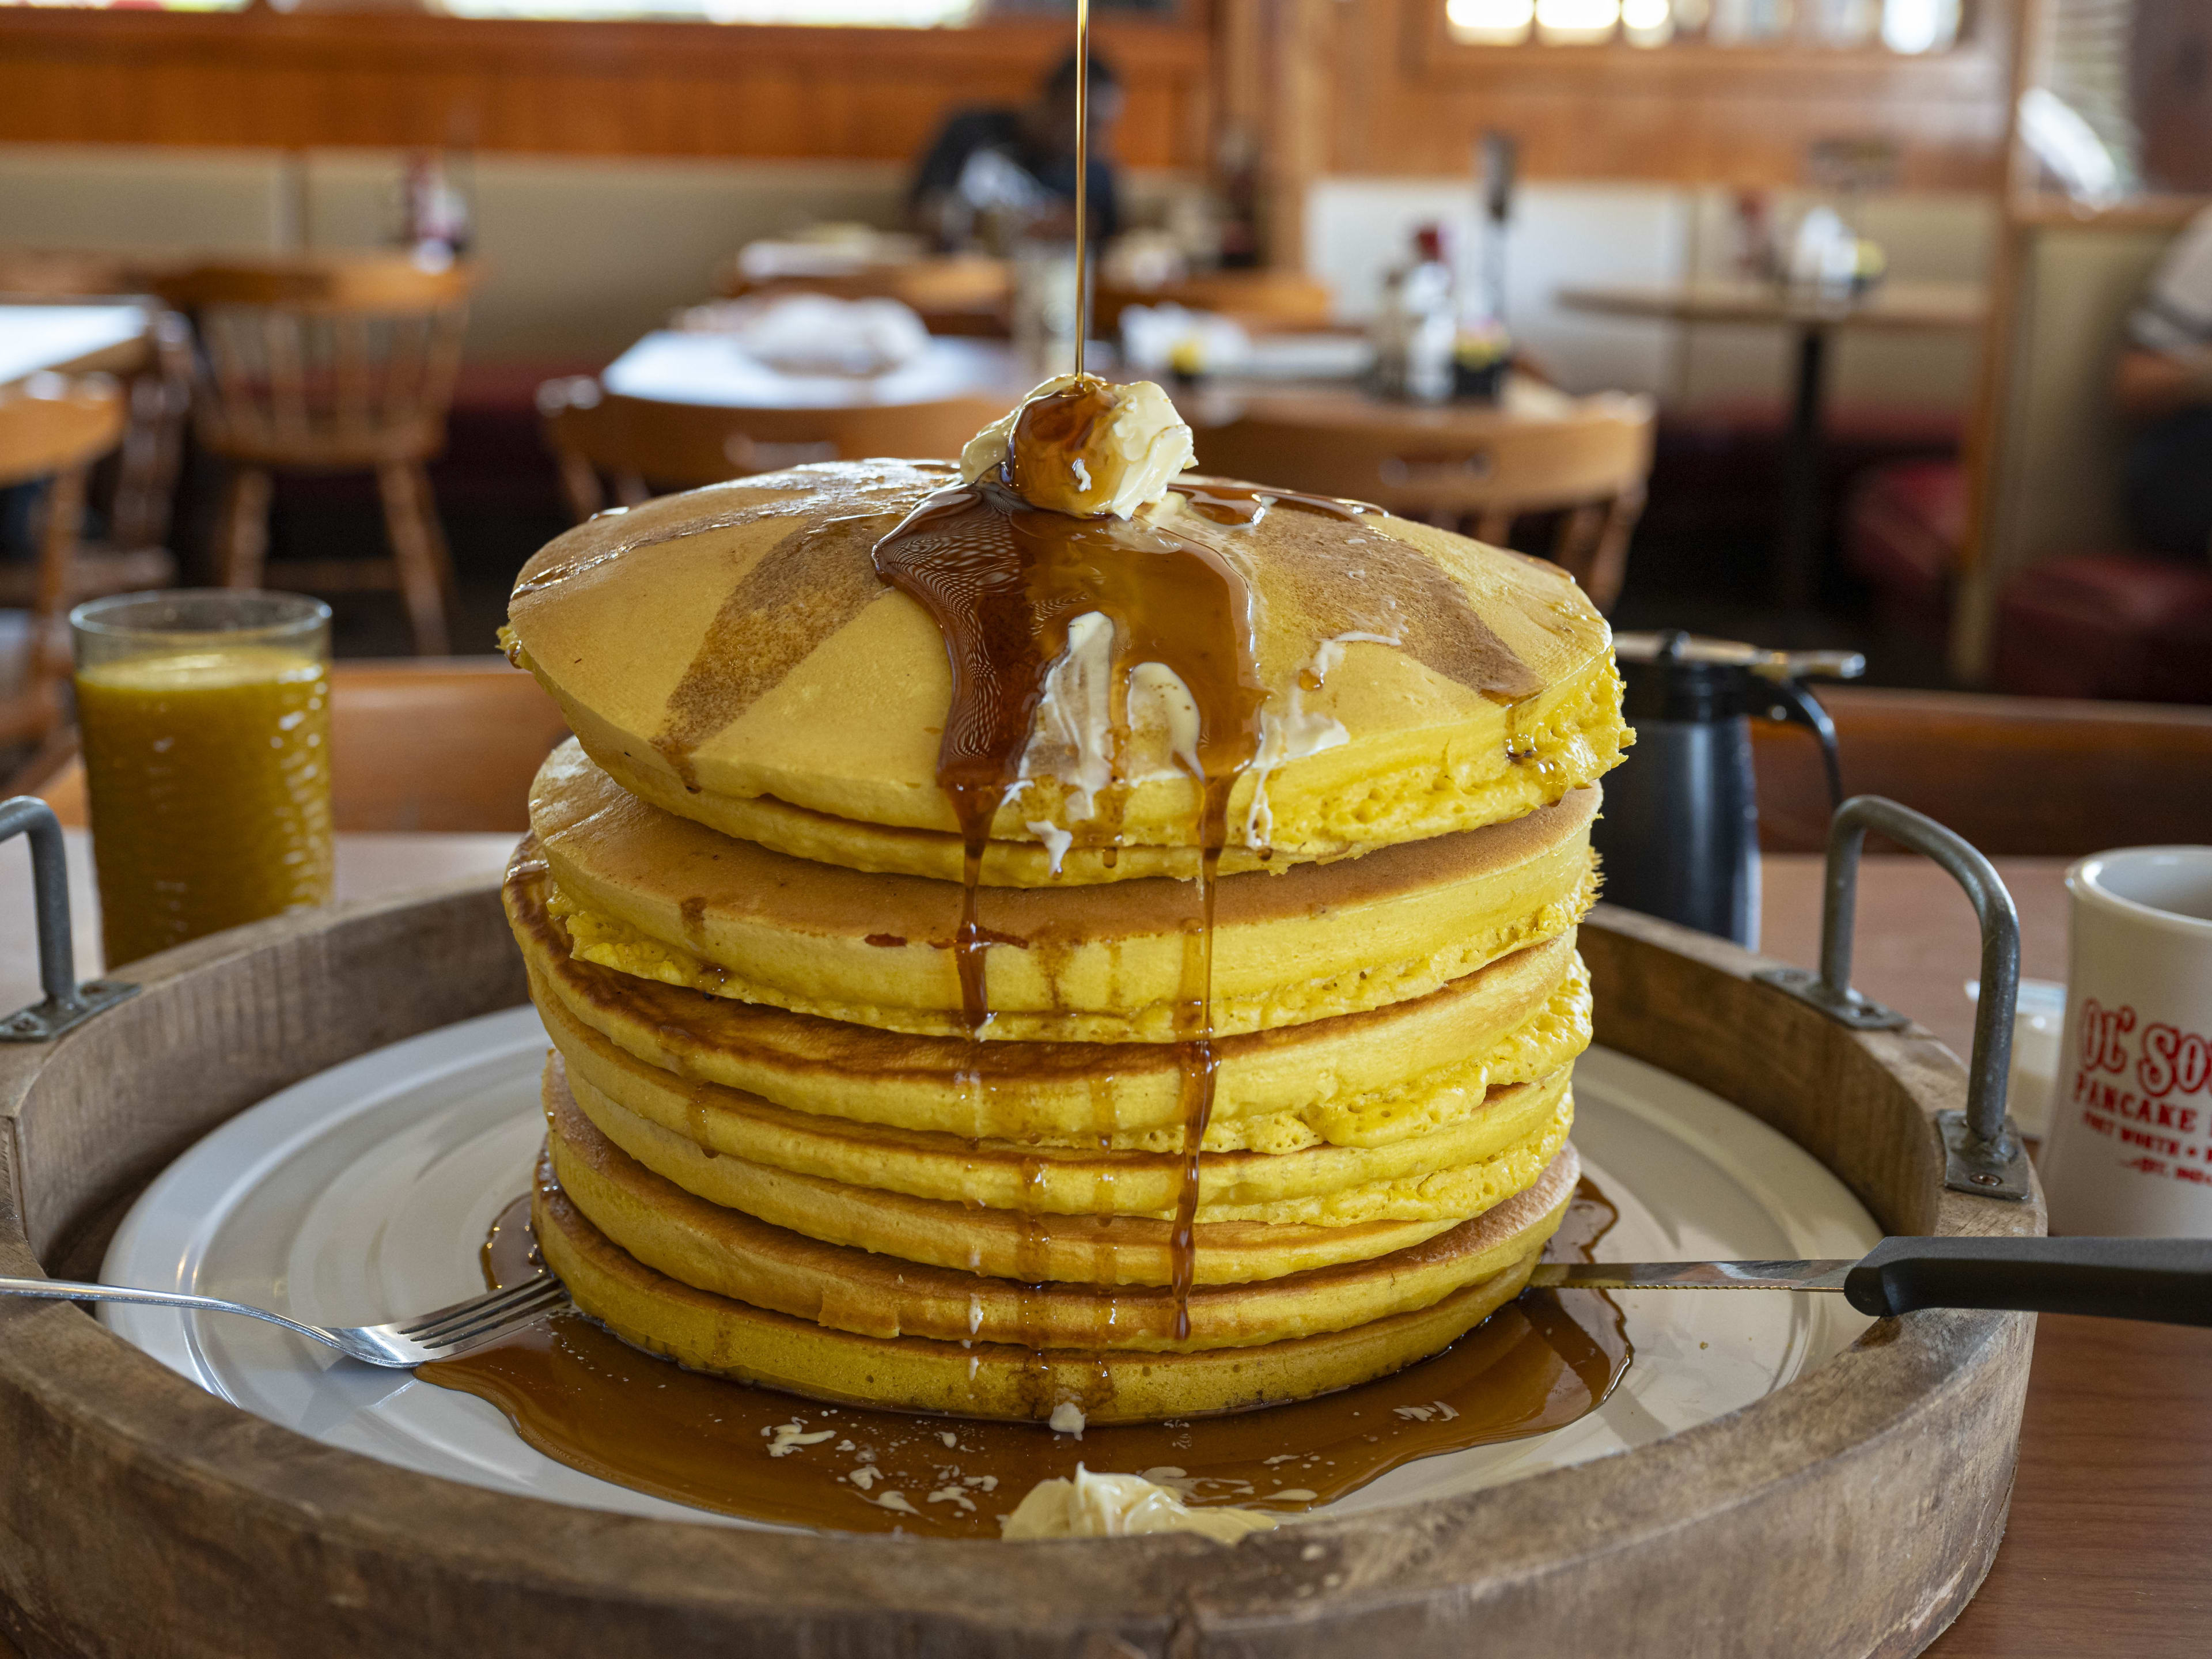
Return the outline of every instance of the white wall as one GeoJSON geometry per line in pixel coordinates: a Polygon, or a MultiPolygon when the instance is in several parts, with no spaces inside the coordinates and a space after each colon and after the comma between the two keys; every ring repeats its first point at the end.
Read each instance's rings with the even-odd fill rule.
{"type": "MultiPolygon", "coordinates": [[[[1674,192],[1635,186],[1593,185],[1532,187],[1522,191],[1506,253],[1508,321],[1531,351],[1570,387],[1659,391],[1666,378],[1668,343],[1661,331],[1641,325],[1564,313],[1550,297],[1560,285],[1586,281],[1669,281],[1681,270],[1686,226],[1682,203],[1674,192]]],[[[1370,315],[1379,301],[1384,272],[1406,258],[1415,228],[1426,222],[1442,222],[1453,250],[1475,249],[1477,207],[1471,182],[1462,179],[1412,179],[1338,176],[1317,182],[1308,198],[1305,229],[1308,267],[1334,289],[1339,315],[1354,320],[1370,315]]]]}
{"type": "MultiPolygon", "coordinates": [[[[485,155],[456,166],[474,210],[484,279],[473,307],[470,350],[477,358],[611,357],[676,307],[708,296],[715,264],[747,240],[830,219],[895,226],[901,214],[906,169],[896,162],[763,162],[485,155]]],[[[289,157],[275,152],[102,146],[0,145],[0,244],[145,252],[380,246],[396,233],[404,155],[398,151],[327,149],[289,157]]],[[[1191,180],[1176,173],[1139,171],[1128,179],[1132,217],[1155,222],[1191,180]]]]}
{"type": "MultiPolygon", "coordinates": [[[[472,205],[483,282],[474,301],[470,351],[481,358],[611,356],[676,308],[708,296],[716,264],[746,241],[823,219],[892,224],[898,215],[903,171],[889,164],[795,162],[771,165],[492,155],[475,159],[459,180],[472,205]]],[[[308,235],[318,246],[362,246],[389,241],[398,223],[398,155],[355,151],[311,155],[308,235]]]]}
{"type": "MultiPolygon", "coordinates": [[[[1507,289],[1511,325],[1535,355],[1574,390],[1613,387],[1651,392],[1676,405],[1784,396],[1790,374],[1790,342],[1779,330],[1753,326],[1680,326],[1606,319],[1565,311],[1553,299],[1559,288],[1578,283],[1669,282],[1687,275],[1726,275],[1732,258],[1731,204],[1727,191],[1657,185],[1553,184],[1524,186],[1509,236],[1507,289]]],[[[1309,196],[1306,231],[1309,264],[1336,289],[1340,314],[1352,320],[1372,313],[1386,270],[1406,258],[1414,228],[1426,221],[1444,222],[1455,246],[1474,249],[1478,234],[1473,184],[1463,178],[1416,179],[1340,176],[1322,179],[1309,196]]],[[[1995,221],[1989,203],[1975,195],[1870,197],[1851,207],[1848,217],[1888,252],[1892,273],[1902,278],[1979,280],[1985,273],[1995,221]]],[[[1832,391],[1838,400],[1962,410],[1970,401],[1977,341],[1965,331],[1956,336],[1846,334],[1835,354],[1832,391]]],[[[1785,198],[1774,204],[1778,220],[1790,224],[1804,204],[1785,198]]]]}
{"type": "MultiPolygon", "coordinates": [[[[460,178],[473,206],[484,277],[474,306],[470,351],[477,357],[610,357],[675,307],[707,296],[716,263],[746,240],[823,218],[891,223],[899,211],[902,169],[881,163],[739,163],[498,155],[466,162],[460,178]]],[[[269,152],[106,147],[0,146],[0,243],[148,252],[370,246],[388,243],[398,228],[401,153],[368,150],[319,151],[292,158],[269,152]]]]}
{"type": "Polygon", "coordinates": [[[283,166],[278,153],[121,146],[0,145],[0,243],[123,252],[164,246],[275,246],[284,234],[283,166]]]}

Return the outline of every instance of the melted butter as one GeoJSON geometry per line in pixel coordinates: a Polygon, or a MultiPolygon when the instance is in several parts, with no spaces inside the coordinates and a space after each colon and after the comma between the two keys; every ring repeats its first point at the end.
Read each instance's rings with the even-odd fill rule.
{"type": "MultiPolygon", "coordinates": [[[[562,1314],[482,1351],[419,1369],[422,1380],[489,1400],[508,1417],[523,1439],[553,1459],[616,1484],[707,1510],[777,1525],[985,1539],[999,1536],[999,1520],[1042,1480],[1074,1478],[1077,1468],[1142,1475],[1178,1492],[1188,1504],[1293,1514],[1339,1499],[1407,1462],[1560,1429],[1597,1408],[1626,1371],[1632,1356],[1619,1308],[1601,1292],[1527,1292],[1442,1353],[1389,1377],[1329,1396],[1246,1413],[1149,1425],[1088,1427],[1079,1441],[1040,1425],[978,1421],[824,1406],[787,1395],[698,1374],[629,1347],[580,1314],[562,1314]],[[793,1443],[827,1429],[830,1439],[793,1443]]],[[[483,1251],[487,1282],[496,1288],[538,1271],[525,1198],[501,1215],[483,1251]]],[[[1584,1180],[1547,1254],[1552,1260],[1585,1261],[1617,1218],[1613,1206],[1584,1180]]]]}
{"type": "Polygon", "coordinates": [[[1103,617],[1113,631],[1108,702],[1115,765],[1085,834],[1110,847],[1118,836],[1133,684],[1173,681],[1194,729],[1175,748],[1194,789],[1191,838],[1200,852],[1194,915],[1185,932],[1175,1023],[1185,1134],[1186,1172],[1173,1242],[1179,1332],[1192,1279],[1198,1156],[1212,1109],[1217,1068],[1210,1010],[1211,960],[1218,864],[1231,791],[1258,752],[1264,691],[1255,668],[1253,598],[1242,574],[1215,550],[1144,520],[1074,517],[1031,506],[1014,488],[1023,465],[1044,465],[1084,444],[1107,394],[1098,382],[1079,382],[1025,408],[1001,476],[933,493],[875,547],[873,562],[883,580],[921,604],[939,630],[951,669],[952,694],[940,742],[937,775],[958,823],[964,848],[962,908],[953,951],[970,1042],[988,1036],[987,939],[976,917],[981,864],[995,819],[1016,787],[1049,680],[1080,617],[1103,617]]]}
{"type": "Polygon", "coordinates": [[[1258,525],[1272,507],[1280,504],[1347,521],[1356,521],[1365,514],[1382,513],[1383,509],[1364,502],[1212,478],[1181,479],[1168,486],[1172,492],[1183,497],[1192,511],[1215,523],[1247,528],[1258,525]]]}

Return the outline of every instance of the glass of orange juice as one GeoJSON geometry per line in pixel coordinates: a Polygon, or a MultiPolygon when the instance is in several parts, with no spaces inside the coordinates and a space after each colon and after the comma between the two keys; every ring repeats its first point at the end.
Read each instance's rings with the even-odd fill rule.
{"type": "Polygon", "coordinates": [[[330,899],[333,862],[329,731],[329,607],[307,596],[238,590],[192,590],[120,595],[79,605],[70,614],[76,654],[75,687],[88,786],[106,966],[111,968],[208,933],[330,899]]]}

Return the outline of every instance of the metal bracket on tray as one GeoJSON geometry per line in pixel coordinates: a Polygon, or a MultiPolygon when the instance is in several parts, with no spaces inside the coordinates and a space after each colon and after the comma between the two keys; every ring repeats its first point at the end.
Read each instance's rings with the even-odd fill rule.
{"type": "Polygon", "coordinates": [[[2022,1142],[2005,1109],[2020,965],[2019,927],[2013,900],[1990,861],[1967,842],[1935,821],[1886,798],[1863,794],[1844,802],[1832,818],[1826,855],[1820,971],[1787,968],[1761,970],[1755,976],[1856,1030],[1896,1030],[1909,1024],[1908,1018],[1864,997],[1850,987],[1858,866],[1865,834],[1870,828],[1933,860],[1957,880],[1974,906],[1982,932],[1981,977],[1966,1109],[1936,1115],[1947,1152],[1946,1187],[1974,1195],[2021,1200],[2029,1196],[2029,1164],[2022,1142]]]}
{"type": "Polygon", "coordinates": [[[57,1037],[98,1013],[136,994],[137,984],[107,981],[76,983],[64,847],[59,823],[51,808],[35,797],[22,795],[0,803],[0,842],[22,834],[30,841],[42,1001],[0,1018],[0,1042],[46,1042],[57,1037]]]}

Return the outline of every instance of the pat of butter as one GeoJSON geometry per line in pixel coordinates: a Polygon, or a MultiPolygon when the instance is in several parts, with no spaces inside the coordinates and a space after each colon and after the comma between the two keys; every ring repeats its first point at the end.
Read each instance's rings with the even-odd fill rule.
{"type": "Polygon", "coordinates": [[[1012,413],[981,430],[963,449],[960,473],[968,483],[994,473],[1033,506],[1078,516],[1130,518],[1139,508],[1164,500],[1171,481],[1195,459],[1192,434],[1162,388],[1148,380],[1114,386],[1096,376],[1066,375],[1039,385],[1012,413]]]}
{"type": "Polygon", "coordinates": [[[1251,1532],[1274,1528],[1276,1517],[1257,1511],[1223,1507],[1190,1507],[1176,1491],[1138,1475],[1089,1473],[1080,1463],[1073,1479],[1054,1478],[1040,1482],[1001,1522],[1002,1538],[1012,1540],[1128,1535],[1158,1532],[1191,1532],[1232,1544],[1251,1532]]]}

